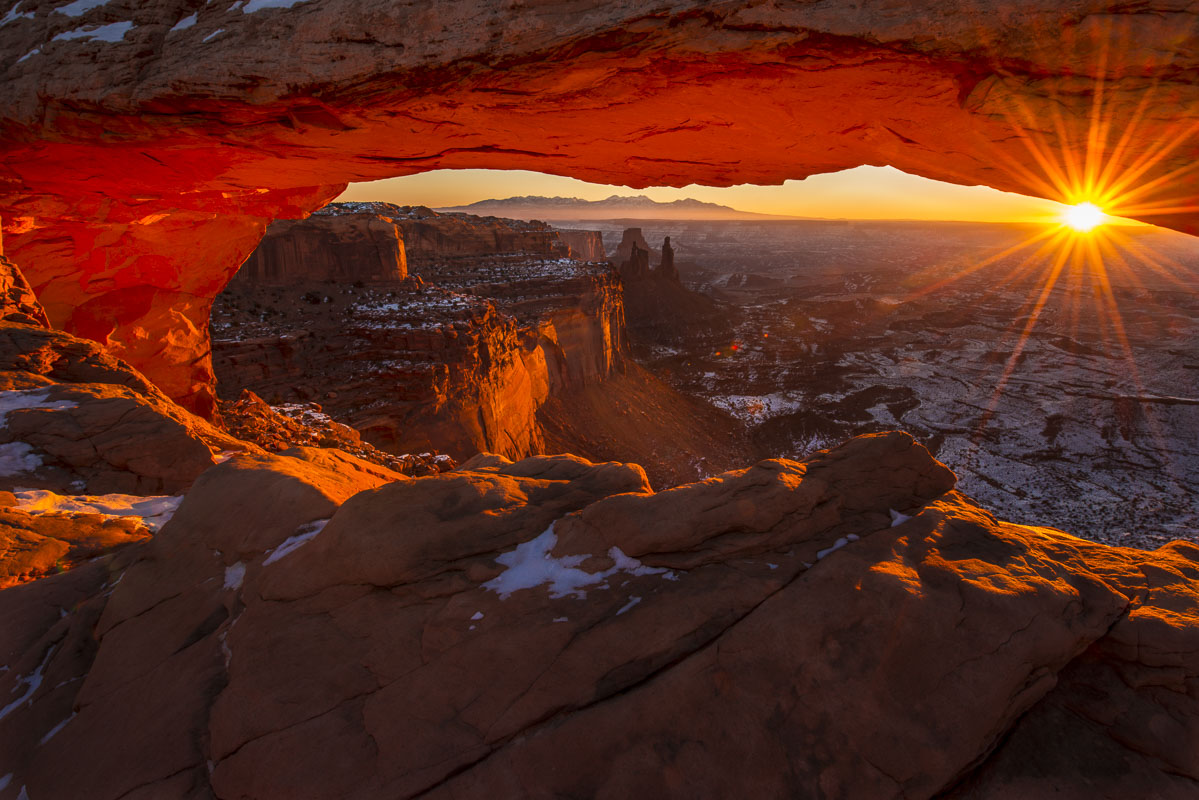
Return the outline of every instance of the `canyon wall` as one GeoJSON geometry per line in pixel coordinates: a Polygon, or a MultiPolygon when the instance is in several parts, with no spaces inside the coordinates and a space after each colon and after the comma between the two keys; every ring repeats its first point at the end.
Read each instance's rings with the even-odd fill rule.
{"type": "Polygon", "coordinates": [[[551,396],[602,381],[623,370],[626,349],[620,282],[606,267],[509,255],[506,261],[481,264],[474,258],[423,265],[424,284],[415,280],[364,285],[299,282],[288,288],[233,284],[220,297],[214,313],[214,356],[221,394],[234,399],[246,388],[274,403],[315,401],[328,413],[359,430],[369,443],[395,454],[439,450],[461,459],[483,450],[518,457],[541,451],[542,437],[536,413],[551,396]]]}
{"type": "Polygon", "coordinates": [[[1,212],[12,256],[25,270],[54,324],[110,346],[188,407],[210,411],[212,380],[205,329],[209,305],[273,219],[302,217],[337,195],[346,183],[446,168],[532,169],[624,186],[769,183],[865,164],[887,164],[924,176],[1073,202],[1091,198],[1126,215],[1191,232],[1199,231],[1194,205],[1199,52],[1190,42],[1197,15],[1189,5],[1133,6],[1108,0],[1008,0],[774,4],[677,0],[602,5],[564,0],[529,7],[458,0],[436,4],[366,0],[273,3],[215,0],[196,9],[173,1],[91,4],[68,14],[50,0],[21,0],[0,21],[1,212]]]}
{"type": "Polygon", "coordinates": [[[234,284],[287,286],[304,281],[397,281],[407,276],[407,261],[403,236],[393,221],[383,216],[367,213],[347,213],[330,218],[316,217],[306,220],[279,220],[270,225],[265,236],[234,277],[234,284]]]}
{"type": "Polygon", "coordinates": [[[408,256],[414,260],[450,257],[462,257],[514,253],[561,256],[569,256],[569,248],[554,229],[545,223],[493,217],[483,217],[461,213],[441,213],[422,206],[399,206],[382,202],[347,202],[331,204],[315,213],[324,216],[335,216],[358,213],[376,214],[393,222],[402,232],[408,256]]]}
{"type": "Polygon", "coordinates": [[[579,260],[600,262],[607,259],[603,244],[601,232],[592,230],[557,229],[560,236],[570,249],[570,256],[579,260]]]}

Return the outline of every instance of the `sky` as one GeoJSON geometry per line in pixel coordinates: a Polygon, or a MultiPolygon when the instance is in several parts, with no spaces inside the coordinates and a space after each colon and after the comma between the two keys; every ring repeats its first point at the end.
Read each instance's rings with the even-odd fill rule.
{"type": "Polygon", "coordinates": [[[643,195],[664,202],[687,198],[726,205],[744,211],[795,216],[862,219],[922,219],[997,222],[1033,222],[1058,221],[1065,207],[1058,203],[978,186],[959,186],[910,175],[893,168],[864,166],[840,172],[816,175],[803,180],[790,180],[779,186],[742,185],[724,188],[691,185],[681,188],[653,187],[643,190],[589,183],[571,178],[517,170],[438,170],[411,176],[352,184],[338,200],[385,201],[403,205],[424,205],[434,208],[464,205],[481,200],[528,195],[574,197],[595,201],[613,195],[643,195]]]}

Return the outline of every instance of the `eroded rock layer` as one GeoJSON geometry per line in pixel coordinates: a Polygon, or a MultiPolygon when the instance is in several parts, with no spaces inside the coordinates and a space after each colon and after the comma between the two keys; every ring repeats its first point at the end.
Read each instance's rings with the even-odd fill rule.
{"type": "Polygon", "coordinates": [[[413,270],[430,283],[377,283],[367,286],[320,283],[281,288],[244,290],[235,286],[221,296],[214,318],[214,344],[221,391],[231,398],[248,388],[272,403],[314,401],[361,432],[369,443],[398,455],[439,449],[459,459],[486,450],[518,458],[541,450],[542,438],[536,412],[552,395],[601,381],[623,370],[625,357],[623,306],[618,280],[608,267],[567,260],[515,255],[425,263],[413,270]]]}
{"type": "Polygon", "coordinates": [[[332,216],[298,221],[281,220],[271,224],[265,236],[237,273],[233,281],[235,285],[250,286],[264,285],[291,286],[298,283],[328,280],[348,283],[359,281],[399,281],[407,277],[407,259],[403,235],[391,219],[373,213],[345,213],[332,216]]]}
{"type": "Polygon", "coordinates": [[[1003,524],[953,490],[954,476],[904,433],[862,437],[804,463],[775,460],[654,495],[639,467],[559,456],[510,461],[483,455],[454,473],[411,480],[334,451],[299,448],[276,456],[239,456],[204,473],[155,539],[58,576],[0,593],[1,693],[15,699],[0,712],[0,741],[11,776],[0,797],[363,797],[934,797],[1048,797],[1064,787],[1082,798],[1191,798],[1199,781],[1199,668],[1199,549],[1180,542],[1151,553],[1105,547],[1052,530],[1003,524]]]}
{"type": "Polygon", "coordinates": [[[54,324],[105,343],[194,410],[211,410],[211,379],[204,325],[209,303],[274,218],[302,216],[333,198],[345,183],[446,167],[530,168],[624,186],[766,183],[864,164],[888,164],[929,177],[1073,201],[1088,193],[1132,216],[1195,232],[1195,86],[1194,10],[1186,4],[1145,7],[1109,2],[1009,0],[781,4],[679,0],[598,6],[566,0],[530,7],[465,0],[436,4],[366,0],[279,3],[218,0],[198,8],[178,2],[69,4],[24,0],[8,8],[0,25],[0,135],[5,143],[0,202],[11,255],[24,265],[54,324]]]}

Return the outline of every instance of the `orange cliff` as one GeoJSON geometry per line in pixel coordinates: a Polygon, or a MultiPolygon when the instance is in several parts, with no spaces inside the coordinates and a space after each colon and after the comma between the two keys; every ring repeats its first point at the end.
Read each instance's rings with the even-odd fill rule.
{"type": "Polygon", "coordinates": [[[23,266],[54,324],[110,346],[183,404],[207,414],[212,408],[212,377],[206,328],[209,305],[275,217],[302,217],[337,195],[346,183],[449,167],[532,169],[627,186],[770,183],[863,164],[887,164],[928,177],[1068,200],[1088,173],[1113,189],[1139,191],[1122,213],[1189,232],[1199,231],[1191,199],[1199,194],[1193,109],[1199,107],[1198,54],[1179,33],[1195,25],[1193,9],[1132,8],[1113,2],[1007,0],[948,5],[938,2],[785,5],[678,0],[649,7],[609,5],[577,13],[565,2],[530,8],[465,0],[429,7],[370,0],[325,0],[280,6],[218,0],[194,11],[163,2],[95,5],[76,16],[54,11],[49,0],[24,0],[0,26],[0,138],[3,142],[0,207],[12,257],[23,266]],[[288,43],[264,57],[265,42],[288,43]]]}
{"type": "Polygon", "coordinates": [[[214,321],[214,358],[222,396],[234,399],[246,388],[275,403],[317,401],[328,413],[359,430],[370,443],[395,454],[441,449],[459,460],[484,450],[519,459],[544,449],[538,412],[550,397],[604,381],[625,370],[627,347],[621,282],[607,264],[589,264],[562,258],[569,248],[544,224],[458,214],[444,215],[426,209],[355,203],[333,204],[301,222],[277,222],[218,301],[214,321]],[[411,279],[395,266],[401,262],[411,269],[411,279]]]}

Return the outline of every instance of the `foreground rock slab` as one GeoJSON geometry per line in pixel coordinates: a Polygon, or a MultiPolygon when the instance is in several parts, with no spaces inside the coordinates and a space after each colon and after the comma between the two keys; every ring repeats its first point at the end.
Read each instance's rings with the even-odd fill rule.
{"type": "Polygon", "coordinates": [[[775,460],[654,495],[639,467],[559,456],[518,461],[481,456],[454,473],[411,479],[336,451],[298,448],[285,454],[239,456],[204,473],[158,537],[69,573],[0,592],[0,698],[0,747],[12,776],[0,797],[334,797],[935,797],[1050,797],[1061,788],[1088,797],[1191,797],[1199,781],[1199,548],[1179,542],[1151,553],[1105,547],[1057,531],[1002,523],[953,490],[954,476],[904,433],[864,436],[803,463],[775,460]]]}

